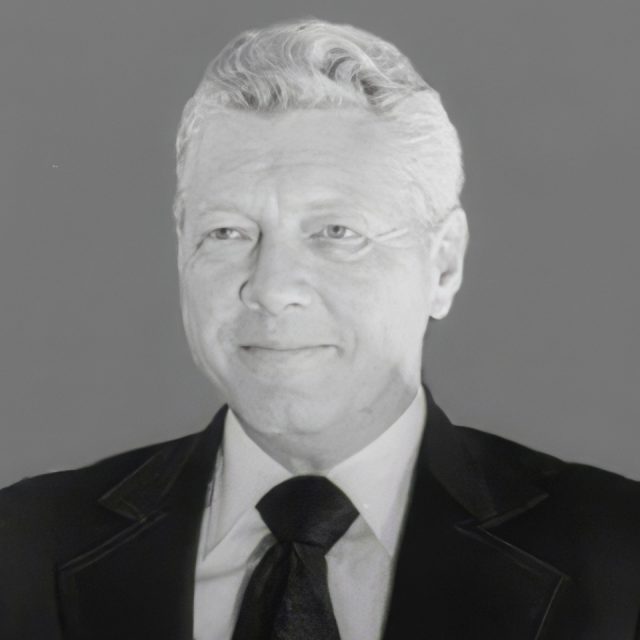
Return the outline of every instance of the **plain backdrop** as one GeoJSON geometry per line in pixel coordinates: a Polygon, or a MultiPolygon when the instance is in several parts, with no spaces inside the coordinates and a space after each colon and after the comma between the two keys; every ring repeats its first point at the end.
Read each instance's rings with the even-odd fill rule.
{"type": "Polygon", "coordinates": [[[463,288],[449,318],[431,327],[426,357],[426,375],[436,398],[453,420],[502,435],[567,459],[583,461],[640,479],[640,434],[639,245],[638,184],[640,180],[640,4],[635,0],[412,0],[233,0],[3,0],[0,9],[0,484],[45,471],[81,465],[122,450],[200,430],[221,402],[191,362],[180,321],[171,206],[174,184],[174,133],[182,107],[196,86],[207,63],[229,39],[244,29],[308,15],[357,25],[394,42],[439,92],[462,137],[468,180],[463,199],[472,234],[463,288]]]}

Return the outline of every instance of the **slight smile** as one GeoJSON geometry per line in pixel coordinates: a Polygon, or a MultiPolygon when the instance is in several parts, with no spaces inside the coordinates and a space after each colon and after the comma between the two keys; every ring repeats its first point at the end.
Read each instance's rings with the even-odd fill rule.
{"type": "Polygon", "coordinates": [[[318,359],[328,355],[334,355],[336,346],[323,344],[323,345],[296,346],[274,345],[242,345],[239,350],[242,359],[249,362],[253,366],[261,364],[272,366],[282,365],[289,366],[318,365],[318,359]]]}
{"type": "Polygon", "coordinates": [[[256,351],[267,351],[289,353],[300,353],[313,350],[331,348],[331,345],[315,345],[294,347],[276,346],[248,345],[244,345],[240,348],[248,352],[256,351]]]}

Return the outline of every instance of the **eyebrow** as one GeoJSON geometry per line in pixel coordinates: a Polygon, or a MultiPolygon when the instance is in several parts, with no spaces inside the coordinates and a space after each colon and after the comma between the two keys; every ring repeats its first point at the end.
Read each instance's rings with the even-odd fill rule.
{"type": "MultiPolygon", "coordinates": [[[[362,207],[354,203],[349,203],[343,199],[332,197],[319,197],[319,198],[308,200],[301,199],[298,206],[300,213],[323,214],[329,214],[338,213],[347,214],[361,218],[367,218],[363,213],[362,207]]],[[[217,200],[203,201],[196,208],[196,215],[197,219],[201,219],[207,216],[218,213],[237,215],[251,218],[251,213],[247,210],[230,200],[217,200]]]]}
{"type": "Polygon", "coordinates": [[[229,213],[241,215],[247,215],[246,212],[237,205],[230,201],[213,201],[199,204],[196,209],[198,218],[217,212],[229,213]]]}
{"type": "Polygon", "coordinates": [[[335,198],[330,199],[326,198],[324,199],[319,199],[310,201],[305,204],[307,208],[312,211],[319,211],[338,208],[346,204],[335,198]]]}
{"type": "Polygon", "coordinates": [[[371,210],[364,208],[361,204],[333,198],[312,200],[302,203],[301,210],[313,214],[335,214],[346,215],[363,219],[369,217],[365,214],[371,210]]]}
{"type": "MultiPolygon", "coordinates": [[[[234,213],[242,215],[247,215],[246,211],[233,202],[224,200],[217,200],[214,201],[202,203],[196,207],[198,217],[215,212],[234,213]]],[[[342,208],[346,206],[345,202],[335,198],[324,198],[305,202],[301,201],[302,208],[312,211],[324,211],[342,208]]]]}

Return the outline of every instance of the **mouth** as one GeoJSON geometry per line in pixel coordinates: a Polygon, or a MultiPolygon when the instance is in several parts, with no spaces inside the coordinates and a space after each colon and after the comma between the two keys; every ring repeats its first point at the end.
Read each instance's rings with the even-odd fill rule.
{"type": "Polygon", "coordinates": [[[262,364],[271,366],[276,365],[290,366],[299,365],[310,365],[317,364],[322,360],[325,355],[331,355],[334,349],[333,345],[322,344],[320,345],[279,345],[252,344],[248,345],[241,345],[239,351],[242,358],[253,366],[262,364]]]}
{"type": "Polygon", "coordinates": [[[240,350],[249,355],[263,355],[267,356],[272,355],[276,357],[280,355],[284,356],[289,355],[293,356],[298,355],[310,354],[329,349],[333,346],[323,344],[321,345],[287,346],[281,345],[276,346],[272,345],[241,345],[240,350]]]}

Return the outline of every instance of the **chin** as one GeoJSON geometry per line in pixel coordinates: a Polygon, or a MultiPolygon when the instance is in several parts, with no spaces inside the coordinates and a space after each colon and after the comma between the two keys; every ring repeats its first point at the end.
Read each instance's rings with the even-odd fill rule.
{"type": "Polygon", "coordinates": [[[277,433],[283,430],[298,430],[306,433],[322,431],[322,425],[332,421],[327,410],[331,406],[331,415],[336,414],[336,407],[341,405],[335,401],[335,394],[327,390],[321,391],[317,385],[311,386],[300,384],[285,385],[280,381],[265,385],[257,384],[246,383],[236,386],[228,396],[229,404],[238,415],[257,430],[277,433]],[[234,389],[242,389],[239,394],[234,389]]]}

